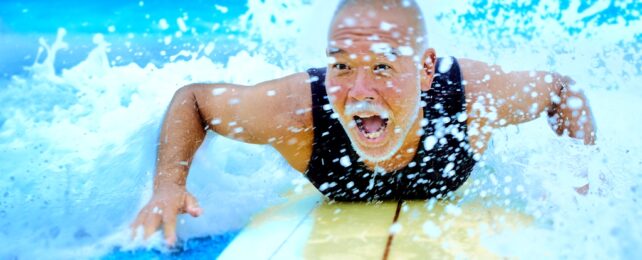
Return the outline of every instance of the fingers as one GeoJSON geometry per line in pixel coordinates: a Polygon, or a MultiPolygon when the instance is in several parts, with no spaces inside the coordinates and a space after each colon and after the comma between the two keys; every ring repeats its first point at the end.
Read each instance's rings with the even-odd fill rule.
{"type": "Polygon", "coordinates": [[[592,132],[585,138],[584,143],[586,145],[595,145],[596,138],[594,132],[592,132]]]}
{"type": "Polygon", "coordinates": [[[596,140],[596,132],[593,125],[591,124],[584,128],[585,135],[584,138],[584,144],[587,145],[594,145],[596,140]]]}
{"type": "Polygon", "coordinates": [[[144,226],[144,239],[146,239],[150,237],[160,226],[161,222],[162,219],[160,213],[162,212],[155,212],[155,210],[151,211],[153,212],[147,212],[145,221],[144,226]]]}
{"type": "Polygon", "coordinates": [[[564,129],[564,119],[557,114],[553,113],[549,113],[548,123],[552,130],[559,136],[563,135],[564,129]]]}
{"type": "Polygon", "coordinates": [[[581,93],[574,95],[574,97],[582,101],[579,104],[583,105],[579,108],[566,105],[562,105],[558,110],[549,112],[548,123],[558,136],[564,135],[565,132],[570,137],[583,140],[584,145],[594,145],[596,138],[596,128],[590,108],[586,99],[581,93]]]}
{"type": "Polygon", "coordinates": [[[138,227],[141,226],[141,216],[142,212],[140,212],[136,218],[135,221],[130,224],[130,231],[131,233],[129,238],[133,240],[136,239],[138,232],[138,227]]]}
{"type": "Polygon", "coordinates": [[[138,236],[137,231],[141,226],[143,230],[143,238],[146,240],[158,230],[162,223],[164,237],[168,246],[173,246],[177,240],[176,229],[177,215],[180,213],[188,213],[194,217],[199,217],[202,213],[202,209],[198,204],[198,202],[194,196],[184,191],[176,194],[169,199],[162,196],[152,200],[142,209],[134,222],[130,226],[132,240],[138,236]]]}
{"type": "Polygon", "coordinates": [[[594,145],[596,140],[596,125],[592,114],[590,110],[587,109],[588,120],[585,123],[584,129],[586,134],[584,140],[585,145],[594,145]]]}
{"type": "MultiPolygon", "coordinates": [[[[166,242],[169,246],[173,246],[176,241],[176,225],[178,212],[165,212],[162,217],[163,227],[163,231],[166,242]]],[[[202,211],[200,207],[196,198],[187,191],[185,194],[182,211],[187,213],[194,217],[197,217],[201,215],[202,211]]]]}
{"type": "Polygon", "coordinates": [[[202,214],[202,210],[198,204],[198,202],[196,198],[188,192],[187,192],[185,197],[184,212],[188,213],[189,214],[193,217],[197,217],[201,215],[202,214]]]}
{"type": "MultiPolygon", "coordinates": [[[[138,214],[136,218],[132,223],[130,226],[131,235],[131,239],[137,239],[138,235],[139,235],[139,231],[143,231],[145,230],[146,220],[148,219],[149,211],[147,207],[144,207],[138,214]]],[[[145,231],[144,233],[140,235],[145,235],[145,231]]]]}
{"type": "Polygon", "coordinates": [[[558,136],[562,136],[564,134],[565,126],[565,122],[566,122],[564,117],[559,117],[556,119],[555,130],[555,131],[558,136]]]}
{"type": "Polygon", "coordinates": [[[163,231],[166,243],[170,247],[174,245],[176,241],[176,224],[177,214],[168,212],[168,213],[163,214],[163,231]]]}
{"type": "Polygon", "coordinates": [[[163,227],[163,232],[165,240],[168,246],[173,246],[176,242],[176,225],[177,213],[170,211],[163,211],[155,207],[153,210],[149,210],[149,205],[140,212],[138,217],[130,226],[132,232],[131,235],[132,239],[136,238],[139,226],[143,226],[143,238],[146,240],[158,230],[162,223],[163,227]]]}
{"type": "Polygon", "coordinates": [[[592,114],[587,104],[582,109],[575,111],[569,112],[576,114],[571,118],[568,119],[571,121],[571,125],[569,128],[569,135],[574,138],[581,139],[585,145],[594,145],[596,137],[595,124],[592,114]]]}
{"type": "Polygon", "coordinates": [[[584,185],[579,187],[574,188],[577,193],[581,195],[587,195],[589,191],[590,186],[588,183],[584,185]]]}

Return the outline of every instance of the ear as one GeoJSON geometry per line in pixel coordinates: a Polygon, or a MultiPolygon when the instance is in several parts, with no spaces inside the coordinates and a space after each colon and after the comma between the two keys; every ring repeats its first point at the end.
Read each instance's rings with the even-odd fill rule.
{"type": "Polygon", "coordinates": [[[436,69],[436,63],[437,59],[435,50],[432,48],[428,48],[424,53],[422,58],[423,66],[420,72],[421,82],[421,90],[426,91],[430,90],[436,69]]]}

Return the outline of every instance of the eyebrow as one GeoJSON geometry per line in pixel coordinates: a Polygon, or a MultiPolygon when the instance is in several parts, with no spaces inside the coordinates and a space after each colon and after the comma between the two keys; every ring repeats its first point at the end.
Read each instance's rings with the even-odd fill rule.
{"type": "MultiPolygon", "coordinates": [[[[336,47],[328,47],[326,51],[328,57],[329,56],[335,56],[341,54],[347,54],[348,52],[340,48],[336,47]]],[[[401,56],[401,52],[396,48],[391,47],[390,50],[389,54],[391,54],[395,56],[401,56]]],[[[381,53],[375,53],[378,54],[383,54],[381,53]]]]}
{"type": "Polygon", "coordinates": [[[341,54],[345,54],[348,53],[344,50],[336,47],[328,47],[326,51],[327,55],[329,56],[333,56],[341,54]]]}

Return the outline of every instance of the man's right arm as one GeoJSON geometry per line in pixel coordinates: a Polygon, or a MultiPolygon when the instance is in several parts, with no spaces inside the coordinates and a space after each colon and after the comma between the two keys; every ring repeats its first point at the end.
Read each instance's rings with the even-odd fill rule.
{"type": "Polygon", "coordinates": [[[201,214],[195,198],[185,190],[187,174],[194,154],[203,141],[207,130],[211,130],[225,136],[244,142],[258,144],[272,144],[282,153],[292,153],[292,156],[284,155],[295,169],[302,171],[307,163],[306,157],[307,147],[311,145],[311,128],[312,124],[310,86],[307,73],[299,73],[283,78],[265,82],[252,86],[243,86],[228,84],[195,84],[186,86],[178,90],[172,100],[163,122],[158,147],[156,174],[154,181],[154,195],[148,204],[143,208],[131,228],[143,226],[145,239],[151,235],[162,223],[167,243],[173,245],[175,241],[175,230],[176,216],[181,213],[188,213],[195,217],[201,214]]]}

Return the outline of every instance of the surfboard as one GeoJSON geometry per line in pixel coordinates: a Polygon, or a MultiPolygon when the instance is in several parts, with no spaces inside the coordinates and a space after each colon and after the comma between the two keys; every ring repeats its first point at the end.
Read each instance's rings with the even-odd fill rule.
{"type": "Polygon", "coordinates": [[[532,221],[532,217],[524,213],[495,206],[486,206],[483,200],[460,202],[431,200],[427,201],[395,201],[360,203],[330,202],[311,185],[307,185],[302,191],[287,193],[285,202],[274,206],[257,215],[238,235],[222,253],[218,259],[371,259],[446,258],[498,258],[502,257],[483,245],[483,238],[504,231],[513,231],[528,226],[532,221]]]}

